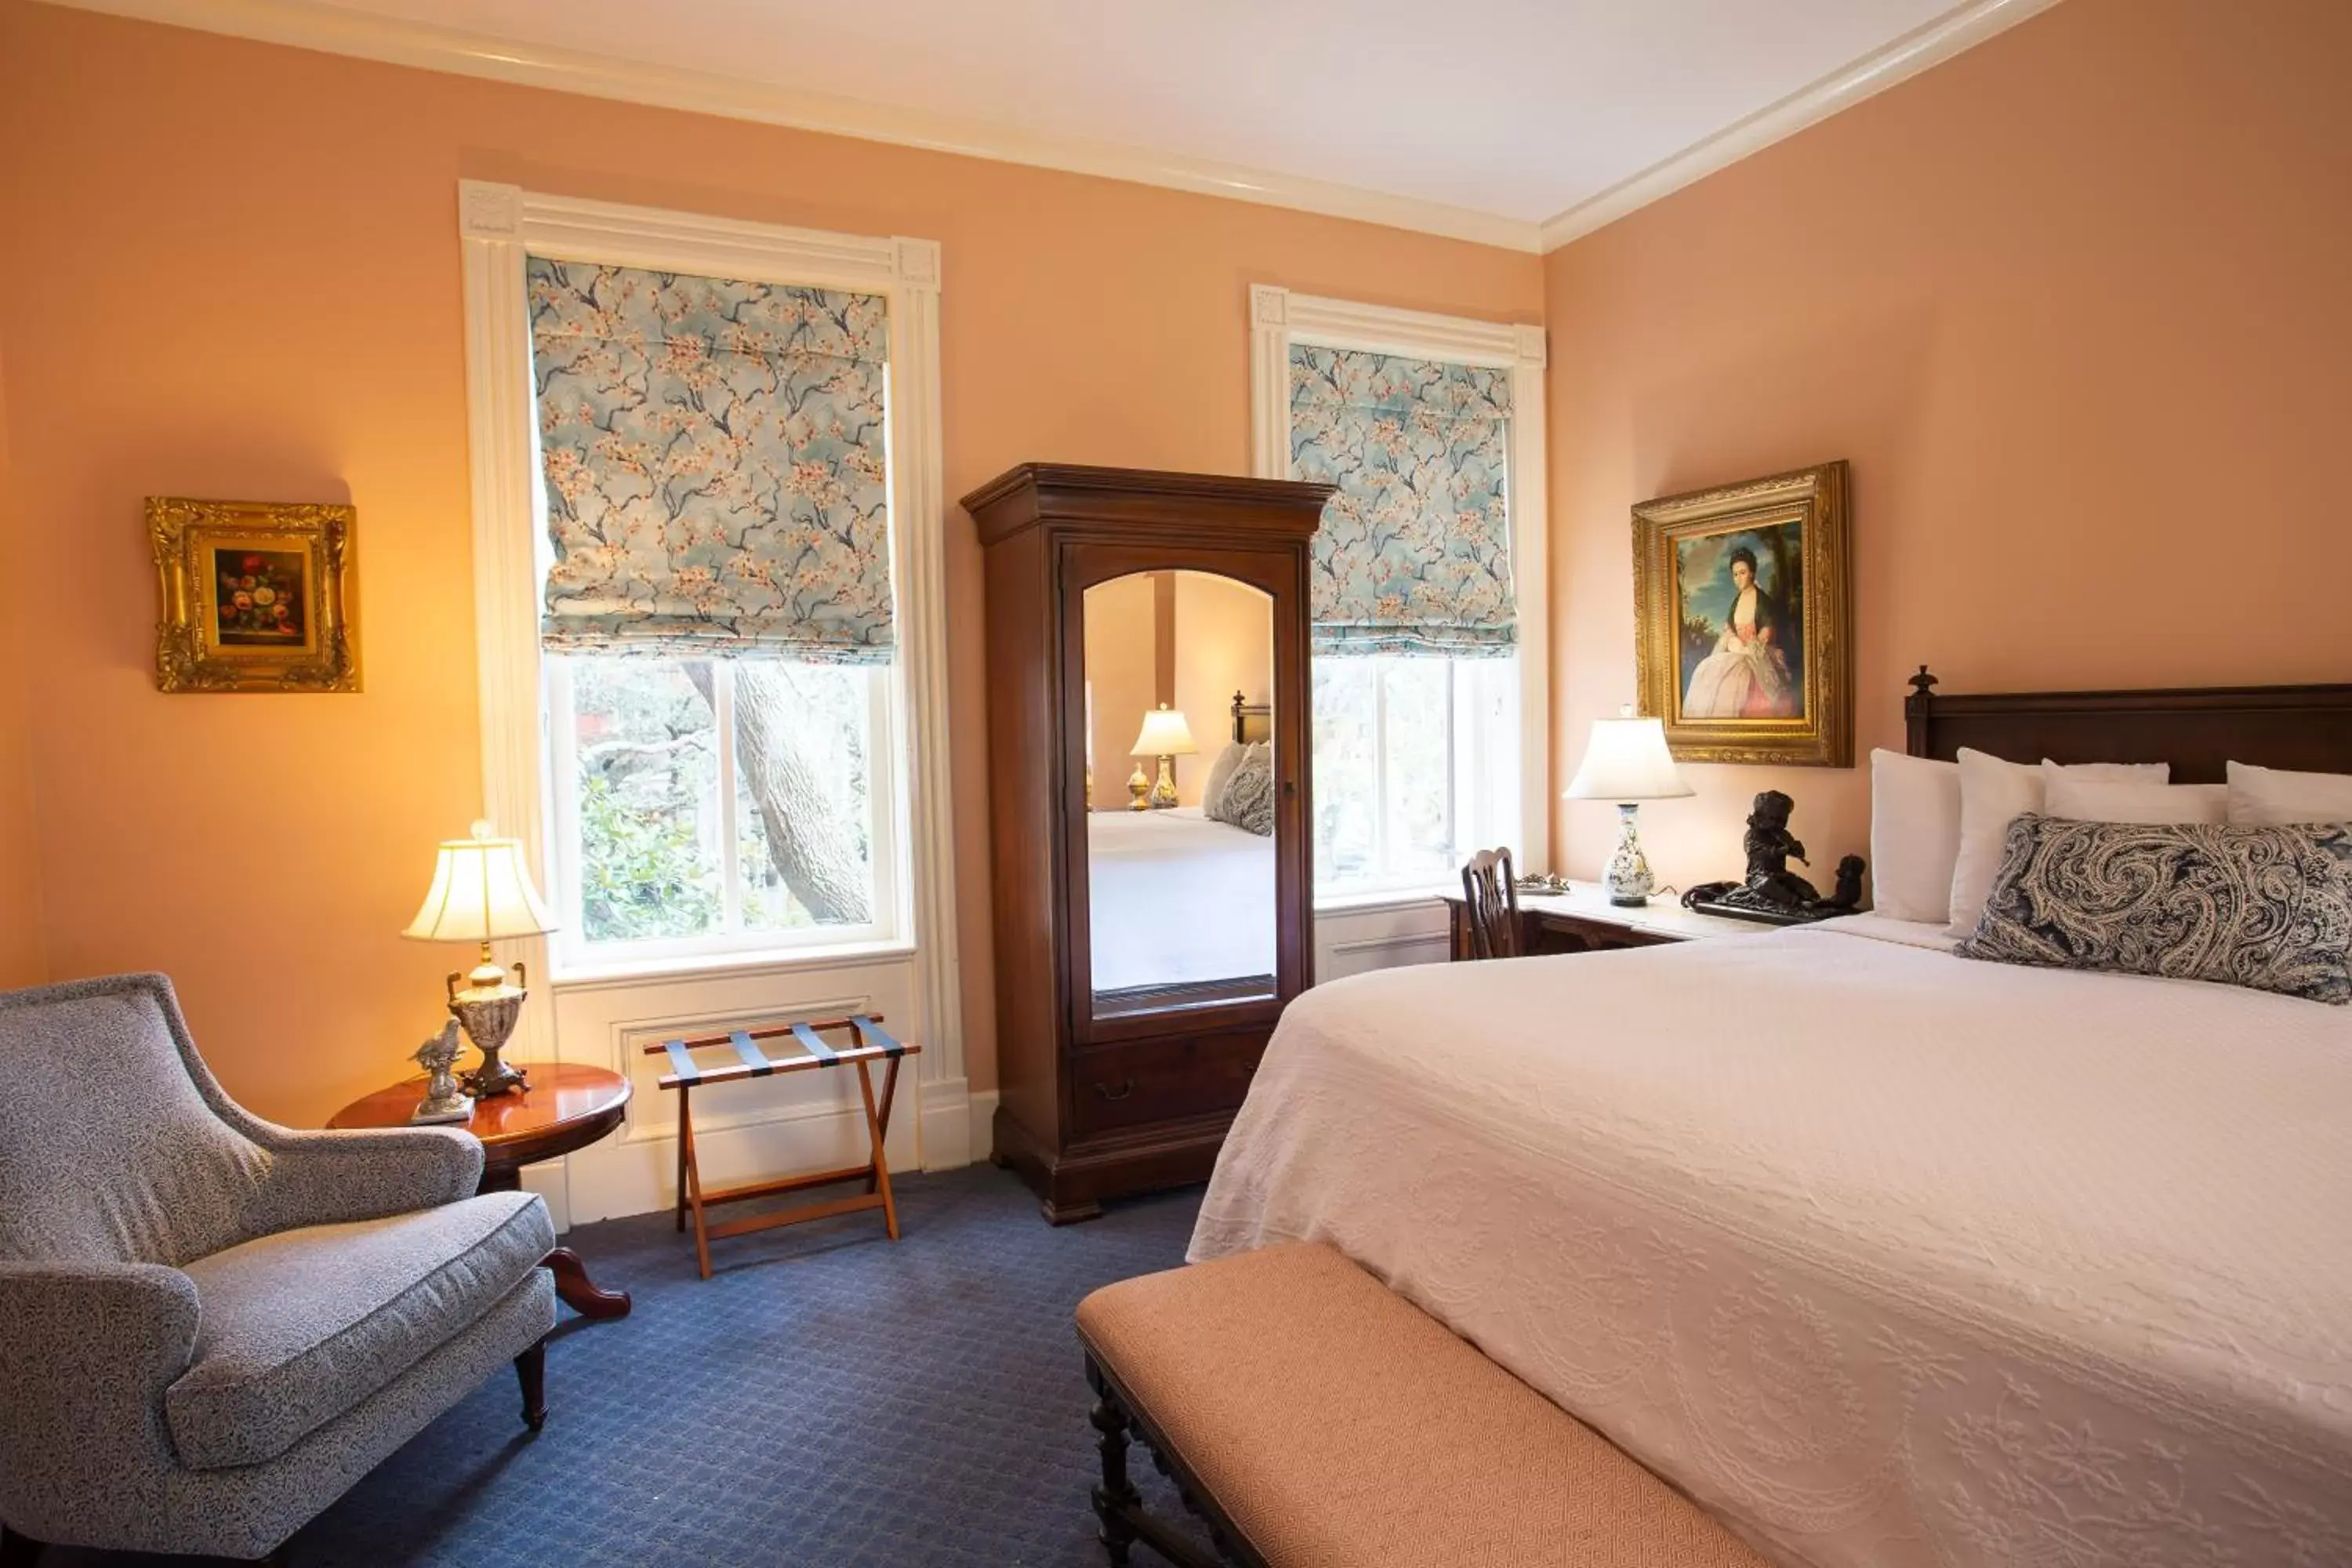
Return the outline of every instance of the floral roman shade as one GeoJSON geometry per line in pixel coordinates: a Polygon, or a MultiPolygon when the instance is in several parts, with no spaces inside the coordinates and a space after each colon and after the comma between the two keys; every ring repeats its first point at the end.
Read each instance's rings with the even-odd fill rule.
{"type": "Polygon", "coordinates": [[[1508,655],[1517,641],[1506,500],[1511,384],[1507,371],[1298,344],[1290,349],[1292,475],[1337,486],[1314,542],[1311,589],[1314,652],[1324,655],[1423,654],[1475,657],[1508,655]]]}
{"type": "Polygon", "coordinates": [[[526,275],[552,559],[545,582],[542,644],[551,650],[780,657],[822,662],[884,662],[892,656],[893,626],[884,412],[887,362],[887,301],[877,297],[530,258],[526,275]]]}

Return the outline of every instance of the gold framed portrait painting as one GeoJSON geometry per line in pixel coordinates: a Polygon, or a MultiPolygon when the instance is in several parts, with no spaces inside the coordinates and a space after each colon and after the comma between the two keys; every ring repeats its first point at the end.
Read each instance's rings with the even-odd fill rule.
{"type": "Polygon", "coordinates": [[[157,684],[164,692],[278,691],[349,692],[361,689],[348,612],[355,509],[338,505],[215,501],[178,498],[148,498],[145,515],[159,576],[157,684]]]}
{"type": "Polygon", "coordinates": [[[1672,754],[1685,761],[1844,766],[1853,763],[1853,661],[1847,464],[1842,460],[1741,484],[1645,501],[1633,508],[1638,676],[1643,712],[1662,719],[1672,754]]]}

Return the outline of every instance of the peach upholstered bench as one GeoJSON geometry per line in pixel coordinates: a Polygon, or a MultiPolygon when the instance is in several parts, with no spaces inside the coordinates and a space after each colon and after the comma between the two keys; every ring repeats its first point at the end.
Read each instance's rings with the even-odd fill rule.
{"type": "Polygon", "coordinates": [[[1118,1283],[1090,1294],[1077,1309],[1104,1471],[1094,1501],[1111,1563],[1126,1565],[1139,1540],[1183,1568],[1217,1568],[1187,1537],[1145,1511],[1125,1468],[1130,1430],[1143,1436],[1232,1562],[1261,1568],[1766,1568],[1764,1561],[1681,1495],[1328,1246],[1281,1247],[1118,1283]]]}

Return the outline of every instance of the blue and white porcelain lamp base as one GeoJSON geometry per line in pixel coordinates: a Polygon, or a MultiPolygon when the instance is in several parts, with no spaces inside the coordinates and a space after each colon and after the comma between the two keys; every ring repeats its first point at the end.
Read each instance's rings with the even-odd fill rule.
{"type": "Polygon", "coordinates": [[[1612,905],[1635,908],[1645,905],[1655,883],[1642,848],[1637,829],[1637,804],[1619,803],[1620,835],[1604,876],[1604,887],[1612,905]]]}

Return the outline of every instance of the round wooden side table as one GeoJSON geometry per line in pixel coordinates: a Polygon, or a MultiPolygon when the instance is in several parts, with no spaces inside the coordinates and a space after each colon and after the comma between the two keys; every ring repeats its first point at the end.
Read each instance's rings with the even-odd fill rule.
{"type": "MultiPolygon", "coordinates": [[[[471,1120],[460,1125],[484,1143],[485,1160],[479,1192],[518,1191],[520,1168],[580,1150],[606,1136],[620,1124],[632,1094],[628,1080],[607,1069],[576,1063],[528,1063],[529,1086],[521,1090],[477,1100],[471,1120]]],[[[604,1320],[626,1316],[633,1302],[625,1291],[603,1289],[591,1280],[576,1251],[560,1247],[544,1260],[553,1273],[559,1298],[587,1319],[604,1320]]],[[[406,1127],[424,1093],[425,1079],[421,1075],[373,1093],[341,1109],[327,1124],[336,1130],[406,1127]]]]}

